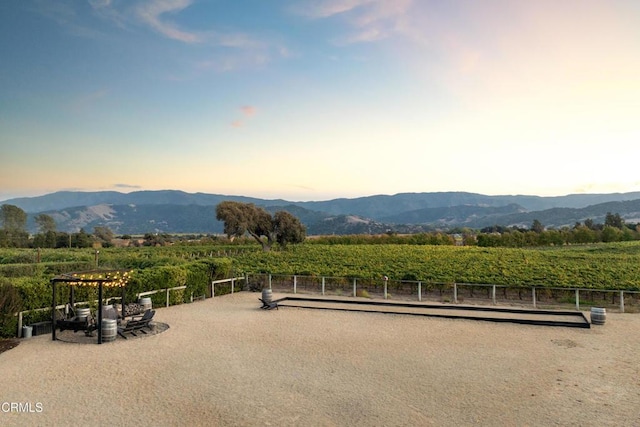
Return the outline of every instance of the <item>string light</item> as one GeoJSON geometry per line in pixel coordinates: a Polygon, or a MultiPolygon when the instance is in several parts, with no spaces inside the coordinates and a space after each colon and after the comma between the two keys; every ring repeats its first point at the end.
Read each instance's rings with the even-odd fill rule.
{"type": "Polygon", "coordinates": [[[109,271],[96,271],[76,272],[66,273],[56,277],[51,281],[60,282],[64,282],[71,286],[79,286],[96,287],[101,284],[105,287],[125,287],[129,281],[132,271],[133,270],[111,270],[109,271]]]}

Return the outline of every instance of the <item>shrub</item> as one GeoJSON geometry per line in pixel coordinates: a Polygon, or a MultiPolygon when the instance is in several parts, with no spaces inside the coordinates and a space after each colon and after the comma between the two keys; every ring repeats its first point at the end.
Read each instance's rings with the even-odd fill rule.
{"type": "Polygon", "coordinates": [[[18,290],[7,280],[3,278],[0,282],[0,337],[14,337],[17,326],[17,317],[13,315],[20,310],[21,304],[21,300],[18,290]]]}

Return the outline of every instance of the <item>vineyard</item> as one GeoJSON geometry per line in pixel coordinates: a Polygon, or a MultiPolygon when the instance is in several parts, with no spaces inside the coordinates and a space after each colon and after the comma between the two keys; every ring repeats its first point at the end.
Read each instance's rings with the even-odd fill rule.
{"type": "MultiPolygon", "coordinates": [[[[310,244],[292,245],[286,249],[263,252],[258,244],[226,245],[182,245],[149,247],[82,249],[0,249],[0,314],[4,320],[0,326],[0,335],[15,331],[13,313],[46,307],[51,304],[50,278],[62,273],[100,268],[132,270],[131,282],[126,288],[128,301],[140,293],[184,285],[184,290],[172,294],[172,304],[185,302],[207,295],[211,280],[246,276],[299,276],[301,291],[307,284],[318,292],[321,278],[341,278],[325,284],[348,295],[354,281],[370,294],[379,294],[381,278],[387,276],[396,296],[406,292],[414,298],[417,291],[413,283],[420,283],[424,292],[438,292],[441,300],[454,283],[461,285],[460,292],[468,292],[465,298],[474,298],[475,287],[467,285],[497,285],[505,298],[515,294],[518,299],[531,300],[532,287],[553,293],[552,298],[571,302],[573,295],[571,289],[587,290],[592,293],[599,290],[640,291],[640,242],[618,242],[614,243],[540,248],[495,248],[393,244],[370,245],[310,244]],[[558,288],[568,290],[558,293],[558,288]]],[[[600,293],[613,304],[622,300],[622,293],[600,293]]],[[[87,290],[79,289],[77,298],[96,299],[87,290]]],[[[638,292],[628,294],[635,305],[638,292]]],[[[489,295],[489,288],[479,288],[478,292],[489,295]]],[[[60,295],[57,300],[64,301],[66,296],[60,295]]],[[[291,279],[286,279],[286,286],[290,286],[291,279]]]]}
{"type": "Polygon", "coordinates": [[[633,242],[539,249],[491,248],[415,245],[302,245],[293,247],[286,251],[270,252],[247,251],[233,258],[233,268],[240,272],[287,274],[292,275],[376,278],[386,276],[393,280],[418,280],[426,282],[439,282],[478,283],[517,286],[537,286],[603,289],[640,290],[640,244],[633,242]]]}
{"type": "Polygon", "coordinates": [[[181,266],[203,259],[225,259],[225,274],[264,273],[294,275],[375,278],[386,276],[393,280],[420,280],[426,282],[480,283],[515,286],[519,285],[603,289],[640,290],[640,242],[618,242],[614,243],[527,249],[385,244],[381,245],[295,245],[283,250],[263,252],[258,245],[197,246],[191,245],[133,248],[101,248],[98,255],[94,249],[0,249],[0,279],[42,279],[47,281],[52,275],[96,267],[142,270],[156,267],[181,266]]]}

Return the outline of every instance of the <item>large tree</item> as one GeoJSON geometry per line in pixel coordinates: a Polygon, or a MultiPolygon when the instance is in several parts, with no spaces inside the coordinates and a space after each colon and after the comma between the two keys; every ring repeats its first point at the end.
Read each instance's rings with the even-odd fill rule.
{"type": "Polygon", "coordinates": [[[0,207],[0,220],[4,229],[8,231],[24,231],[27,221],[27,214],[20,208],[13,205],[5,204],[0,207]]]}
{"type": "Polygon", "coordinates": [[[49,232],[56,232],[56,225],[55,221],[53,217],[49,215],[41,213],[36,216],[35,219],[39,229],[39,233],[45,234],[49,232]]]}
{"type": "Polygon", "coordinates": [[[273,218],[266,210],[255,205],[231,201],[224,201],[216,206],[216,219],[224,222],[224,231],[230,238],[243,236],[246,232],[262,245],[263,250],[268,251],[275,242],[284,246],[288,243],[295,243],[302,242],[306,234],[305,228],[296,217],[284,211],[276,212],[273,218]]]}
{"type": "Polygon", "coordinates": [[[28,246],[28,238],[29,236],[26,230],[27,214],[19,207],[13,205],[3,204],[0,209],[0,221],[2,224],[2,228],[0,234],[0,246],[19,247],[24,247],[28,246]]]}

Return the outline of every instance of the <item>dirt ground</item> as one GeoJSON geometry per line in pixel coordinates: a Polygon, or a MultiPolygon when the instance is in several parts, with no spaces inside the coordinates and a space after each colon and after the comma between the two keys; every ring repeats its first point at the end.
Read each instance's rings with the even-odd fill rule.
{"type": "Polygon", "coordinates": [[[611,313],[604,325],[586,329],[512,324],[383,313],[360,313],[285,307],[272,311],[260,310],[259,294],[245,292],[157,310],[156,319],[171,326],[164,332],[140,339],[117,341],[100,345],[52,341],[50,334],[22,340],[19,346],[0,354],[1,425],[59,425],[69,423],[97,425],[318,426],[467,426],[635,426],[640,425],[640,315],[611,313]]]}

